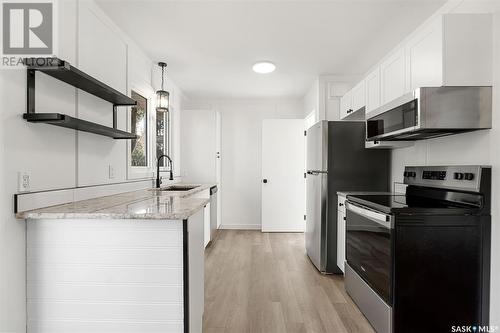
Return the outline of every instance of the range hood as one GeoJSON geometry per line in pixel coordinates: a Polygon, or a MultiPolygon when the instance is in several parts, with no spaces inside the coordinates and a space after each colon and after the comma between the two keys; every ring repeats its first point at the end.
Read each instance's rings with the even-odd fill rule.
{"type": "Polygon", "coordinates": [[[371,117],[367,121],[367,141],[398,141],[402,140],[407,141],[426,139],[459,133],[485,129],[490,129],[492,125],[492,87],[422,87],[391,102],[380,107],[371,113],[371,117]]]}

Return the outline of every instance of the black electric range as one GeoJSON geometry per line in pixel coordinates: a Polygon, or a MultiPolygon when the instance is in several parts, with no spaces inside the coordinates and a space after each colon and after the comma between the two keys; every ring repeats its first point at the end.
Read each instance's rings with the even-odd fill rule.
{"type": "Polygon", "coordinates": [[[443,166],[437,167],[405,167],[404,181],[407,186],[405,195],[397,194],[348,195],[346,205],[346,288],[348,292],[377,331],[402,333],[423,332],[451,332],[453,326],[468,326],[487,325],[489,320],[489,299],[491,168],[480,166],[443,166]]]}

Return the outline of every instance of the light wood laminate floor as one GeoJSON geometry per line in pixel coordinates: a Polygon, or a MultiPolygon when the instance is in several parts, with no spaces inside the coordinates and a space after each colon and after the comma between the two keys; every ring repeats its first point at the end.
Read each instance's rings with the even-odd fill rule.
{"type": "Polygon", "coordinates": [[[320,274],[309,260],[305,252],[304,235],[289,233],[263,233],[256,231],[221,230],[215,244],[207,249],[205,265],[205,292],[204,333],[224,332],[231,333],[326,332],[330,333],[351,332],[374,332],[369,324],[345,292],[343,278],[338,276],[320,274]]]}

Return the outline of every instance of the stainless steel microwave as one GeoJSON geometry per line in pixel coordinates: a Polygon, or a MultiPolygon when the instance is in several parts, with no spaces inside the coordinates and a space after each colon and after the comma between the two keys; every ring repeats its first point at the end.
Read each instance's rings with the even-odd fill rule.
{"type": "Polygon", "coordinates": [[[492,128],[492,87],[421,87],[371,112],[367,121],[367,141],[377,141],[418,140],[464,132],[492,128]]]}

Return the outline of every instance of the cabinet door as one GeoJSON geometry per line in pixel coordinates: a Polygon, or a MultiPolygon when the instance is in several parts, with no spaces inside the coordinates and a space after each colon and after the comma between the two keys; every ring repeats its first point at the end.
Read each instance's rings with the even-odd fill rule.
{"type": "Polygon", "coordinates": [[[406,80],[405,51],[403,47],[392,54],[380,65],[381,75],[381,103],[384,104],[389,102],[405,94],[407,90],[406,80]]]}
{"type": "Polygon", "coordinates": [[[406,46],[407,68],[407,73],[409,80],[410,91],[420,87],[438,87],[443,85],[443,33],[442,18],[437,19],[426,28],[409,40],[406,46]]]}
{"type": "Polygon", "coordinates": [[[364,107],[365,107],[365,82],[364,80],[359,83],[352,89],[351,101],[351,108],[354,112],[364,107]]]}
{"type": "Polygon", "coordinates": [[[351,104],[352,106],[352,90],[348,91],[345,95],[341,97],[340,104],[340,112],[339,116],[341,120],[342,119],[349,115],[352,111],[351,104]]]}
{"type": "Polygon", "coordinates": [[[345,219],[345,212],[339,210],[338,212],[337,233],[337,265],[344,273],[345,257],[345,249],[346,243],[345,245],[346,234],[345,230],[346,226],[345,219]]]}
{"type": "Polygon", "coordinates": [[[368,75],[365,80],[366,92],[366,106],[365,113],[367,114],[371,111],[375,110],[377,108],[381,105],[380,76],[380,67],[377,67],[374,71],[369,74],[368,75]]]}

